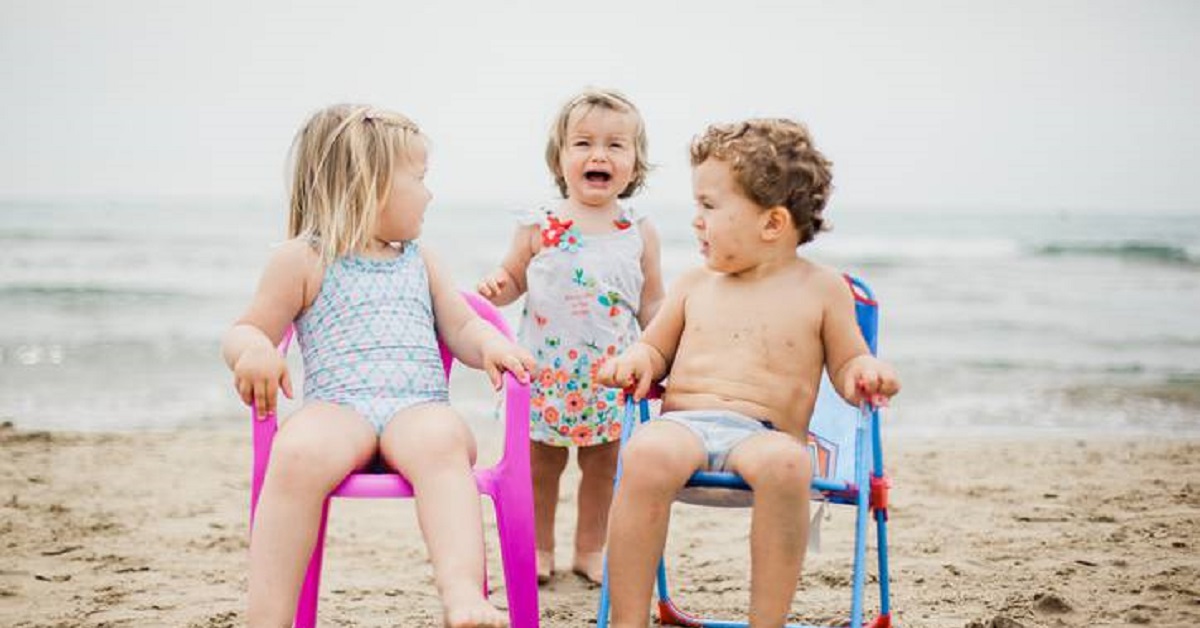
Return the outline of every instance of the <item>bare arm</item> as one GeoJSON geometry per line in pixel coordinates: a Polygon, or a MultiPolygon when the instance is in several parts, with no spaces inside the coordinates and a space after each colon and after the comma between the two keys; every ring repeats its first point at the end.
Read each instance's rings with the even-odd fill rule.
{"type": "Polygon", "coordinates": [[[709,272],[703,269],[695,269],[687,273],[674,284],[640,340],[613,359],[606,361],[598,373],[598,379],[601,384],[612,387],[624,387],[635,385],[634,397],[639,399],[645,396],[653,383],[665,377],[669,371],[685,325],[685,306],[689,292],[709,272]]]}
{"type": "Polygon", "coordinates": [[[850,403],[856,405],[865,399],[877,406],[886,405],[887,399],[899,391],[899,382],[891,366],[872,355],[857,324],[853,293],[842,277],[830,271],[827,276],[822,277],[822,298],[825,304],[821,334],[827,369],[832,383],[839,394],[850,403]]]}
{"type": "Polygon", "coordinates": [[[292,240],[281,245],[271,257],[264,271],[250,306],[225,335],[222,344],[222,355],[227,365],[234,374],[236,388],[243,401],[249,405],[254,404],[262,417],[275,413],[277,393],[281,389],[290,399],[292,388],[285,361],[275,348],[285,331],[305,305],[309,279],[317,265],[317,255],[304,241],[292,240]]]}
{"type": "Polygon", "coordinates": [[[490,324],[479,317],[453,285],[448,274],[444,272],[439,261],[427,248],[422,248],[421,252],[427,268],[436,324],[439,336],[456,358],[470,367],[485,370],[494,388],[500,389],[502,371],[509,371],[523,383],[529,382],[529,371],[534,368],[535,361],[527,351],[511,342],[490,324]]]}
{"type": "Polygon", "coordinates": [[[656,228],[647,220],[643,219],[640,223],[640,229],[643,241],[643,251],[641,265],[644,280],[639,309],[637,315],[640,326],[644,329],[648,326],[663,303],[664,293],[661,265],[661,248],[660,241],[656,228]]]}
{"type": "Polygon", "coordinates": [[[511,303],[524,294],[527,288],[526,277],[526,270],[531,259],[536,252],[535,246],[539,231],[537,225],[521,226],[514,233],[509,249],[498,268],[480,281],[476,288],[477,292],[495,305],[502,306],[511,303]]]}

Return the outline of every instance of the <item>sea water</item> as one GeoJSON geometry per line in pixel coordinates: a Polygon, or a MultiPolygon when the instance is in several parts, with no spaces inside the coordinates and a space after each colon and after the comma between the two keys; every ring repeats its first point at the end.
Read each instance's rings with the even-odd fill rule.
{"type": "MultiPolygon", "coordinates": [[[[800,250],[808,257],[867,280],[881,304],[881,355],[896,366],[905,386],[886,416],[894,429],[936,431],[1009,429],[1094,430],[1157,434],[1200,434],[1200,213],[1098,212],[862,209],[833,206],[826,213],[833,228],[800,250]]],[[[280,204],[260,201],[9,201],[0,203],[0,420],[28,429],[116,430],[233,425],[247,420],[219,354],[220,336],[247,306],[272,246],[284,238],[286,215],[280,204]]],[[[502,258],[515,224],[514,208],[433,203],[421,241],[444,259],[459,287],[468,288],[502,258]]],[[[660,230],[666,281],[701,261],[690,228],[690,207],[642,207],[660,230]]],[[[470,384],[464,401],[469,411],[487,412],[493,402],[485,386],[470,384]]],[[[519,304],[504,310],[515,323],[519,304]]]]}

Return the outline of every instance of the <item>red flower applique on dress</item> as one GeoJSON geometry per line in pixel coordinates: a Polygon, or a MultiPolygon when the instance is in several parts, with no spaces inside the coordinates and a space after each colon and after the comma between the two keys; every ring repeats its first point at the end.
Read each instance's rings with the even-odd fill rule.
{"type": "Polygon", "coordinates": [[[547,224],[541,231],[543,245],[549,247],[558,247],[562,237],[574,224],[571,220],[562,221],[553,215],[547,215],[547,224]]]}
{"type": "Polygon", "coordinates": [[[555,247],[570,252],[578,250],[581,243],[579,230],[573,226],[573,220],[561,220],[552,214],[547,214],[547,225],[541,230],[543,247],[555,247]]]}

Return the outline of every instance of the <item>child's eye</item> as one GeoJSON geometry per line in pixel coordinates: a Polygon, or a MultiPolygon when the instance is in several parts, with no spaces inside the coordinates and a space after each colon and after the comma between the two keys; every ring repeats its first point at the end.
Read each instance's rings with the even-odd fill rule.
{"type": "Polygon", "coordinates": [[[579,147],[588,147],[590,143],[588,141],[584,140],[576,140],[572,145],[572,146],[579,147]]]}
{"type": "Polygon", "coordinates": [[[615,143],[610,144],[610,148],[618,149],[622,149],[626,146],[624,144],[619,142],[615,142],[615,143]]]}

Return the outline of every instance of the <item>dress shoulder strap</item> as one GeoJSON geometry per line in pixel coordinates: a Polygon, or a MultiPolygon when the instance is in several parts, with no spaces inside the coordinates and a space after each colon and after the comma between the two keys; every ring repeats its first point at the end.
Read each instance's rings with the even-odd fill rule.
{"type": "Polygon", "coordinates": [[[636,224],[647,216],[635,206],[625,201],[619,203],[624,218],[631,222],[636,224]]]}
{"type": "Polygon", "coordinates": [[[516,222],[521,226],[544,226],[548,223],[548,219],[552,214],[547,205],[539,205],[535,207],[511,211],[516,222]]]}

